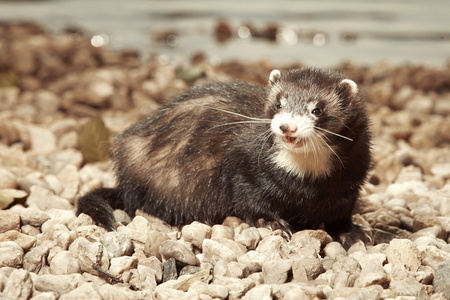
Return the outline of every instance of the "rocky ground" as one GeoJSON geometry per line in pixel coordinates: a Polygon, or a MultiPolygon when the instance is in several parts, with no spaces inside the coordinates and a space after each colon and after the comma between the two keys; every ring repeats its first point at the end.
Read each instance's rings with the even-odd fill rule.
{"type": "Polygon", "coordinates": [[[215,66],[209,65],[201,53],[184,66],[165,65],[156,58],[144,63],[134,51],[116,52],[90,46],[90,38],[74,30],[52,36],[34,24],[1,24],[0,30],[0,209],[0,299],[273,299],[450,299],[450,65],[439,68],[381,63],[369,67],[344,63],[336,68],[346,73],[366,92],[373,127],[375,164],[362,195],[362,202],[353,220],[373,233],[373,244],[355,244],[347,251],[321,230],[307,230],[295,233],[290,241],[284,240],[278,231],[251,227],[231,217],[220,225],[209,226],[195,222],[180,231],[144,214],[139,214],[132,221],[118,211],[116,217],[129,225],[119,227],[116,232],[107,232],[85,215],[75,217],[74,204],[77,196],[96,186],[114,186],[114,178],[103,160],[107,137],[122,130],[193,84],[219,80],[240,80],[264,85],[273,66],[268,62],[250,63],[230,62],[215,66]],[[101,143],[91,142],[98,136],[104,137],[101,143]]]}

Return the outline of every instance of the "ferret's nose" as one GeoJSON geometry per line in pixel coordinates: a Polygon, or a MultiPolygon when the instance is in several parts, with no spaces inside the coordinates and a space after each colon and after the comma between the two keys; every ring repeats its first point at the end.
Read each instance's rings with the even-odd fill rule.
{"type": "Polygon", "coordinates": [[[288,125],[284,124],[283,124],[279,127],[280,129],[283,134],[294,133],[297,131],[297,127],[296,126],[292,127],[288,125]]]}

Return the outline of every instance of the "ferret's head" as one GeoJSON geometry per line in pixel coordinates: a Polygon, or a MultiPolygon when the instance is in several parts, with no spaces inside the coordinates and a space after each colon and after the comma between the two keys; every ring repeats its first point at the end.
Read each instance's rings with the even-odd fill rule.
{"type": "Polygon", "coordinates": [[[351,141],[351,137],[343,137],[342,133],[347,121],[352,115],[352,108],[359,97],[356,83],[337,72],[312,68],[303,68],[294,70],[283,71],[273,70],[269,78],[269,100],[266,110],[267,117],[271,119],[271,129],[277,142],[289,151],[304,153],[328,148],[341,141],[351,141]]]}

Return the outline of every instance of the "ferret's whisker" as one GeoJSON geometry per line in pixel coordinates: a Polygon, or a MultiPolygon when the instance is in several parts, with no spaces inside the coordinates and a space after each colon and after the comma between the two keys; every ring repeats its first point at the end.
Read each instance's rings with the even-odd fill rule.
{"type": "Polygon", "coordinates": [[[222,109],[219,108],[202,105],[197,105],[201,107],[202,107],[216,110],[230,114],[238,116],[252,120],[263,121],[267,121],[265,122],[270,123],[271,121],[271,119],[256,118],[247,116],[245,115],[234,112],[229,111],[222,109]]]}
{"type": "Polygon", "coordinates": [[[266,124],[269,122],[263,121],[253,120],[255,121],[240,121],[232,122],[221,124],[216,125],[210,128],[205,132],[207,132],[211,130],[216,128],[230,125],[243,124],[266,124]]]}
{"type": "Polygon", "coordinates": [[[338,159],[343,167],[344,167],[344,165],[340,157],[339,156],[326,141],[321,135],[318,135],[318,136],[323,142],[333,153],[338,159]]]}
{"type": "Polygon", "coordinates": [[[342,138],[346,139],[350,141],[352,141],[354,140],[350,138],[340,134],[336,133],[333,132],[317,126],[314,126],[314,128],[328,133],[342,138]]]}
{"type": "MultiPolygon", "coordinates": [[[[261,145],[261,147],[258,156],[258,166],[260,166],[260,163],[261,155],[264,149],[265,144],[268,142],[271,136],[271,130],[269,129],[262,133],[263,134],[258,135],[259,138],[260,136],[262,140],[261,145]]],[[[270,152],[270,151],[274,145],[275,144],[272,144],[268,151],[270,152]]]]}

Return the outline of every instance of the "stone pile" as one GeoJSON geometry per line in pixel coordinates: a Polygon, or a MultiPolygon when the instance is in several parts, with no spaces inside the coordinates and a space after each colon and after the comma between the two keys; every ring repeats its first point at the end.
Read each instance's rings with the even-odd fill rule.
{"type": "Polygon", "coordinates": [[[72,30],[59,35],[51,35],[39,26],[28,24],[2,24],[0,28],[0,206],[0,297],[8,299],[324,299],[450,299],[450,65],[437,68],[422,66],[397,66],[381,63],[368,67],[346,63],[336,68],[352,77],[366,93],[373,129],[374,167],[362,192],[361,201],[353,220],[373,235],[372,244],[357,243],[347,250],[320,229],[296,232],[288,242],[279,231],[252,227],[233,217],[227,218],[223,224],[207,225],[196,222],[179,229],[140,212],[131,220],[122,211],[116,211],[116,219],[122,223],[115,232],[108,232],[85,215],[76,216],[73,209],[77,196],[97,186],[114,187],[114,178],[106,162],[86,163],[78,141],[78,132],[91,116],[101,116],[112,133],[118,132],[191,85],[207,81],[236,79],[264,85],[272,67],[269,62],[250,63],[229,62],[215,67],[202,62],[178,67],[161,64],[156,58],[144,64],[131,52],[120,53],[93,47],[89,42],[89,37],[72,30]]]}

